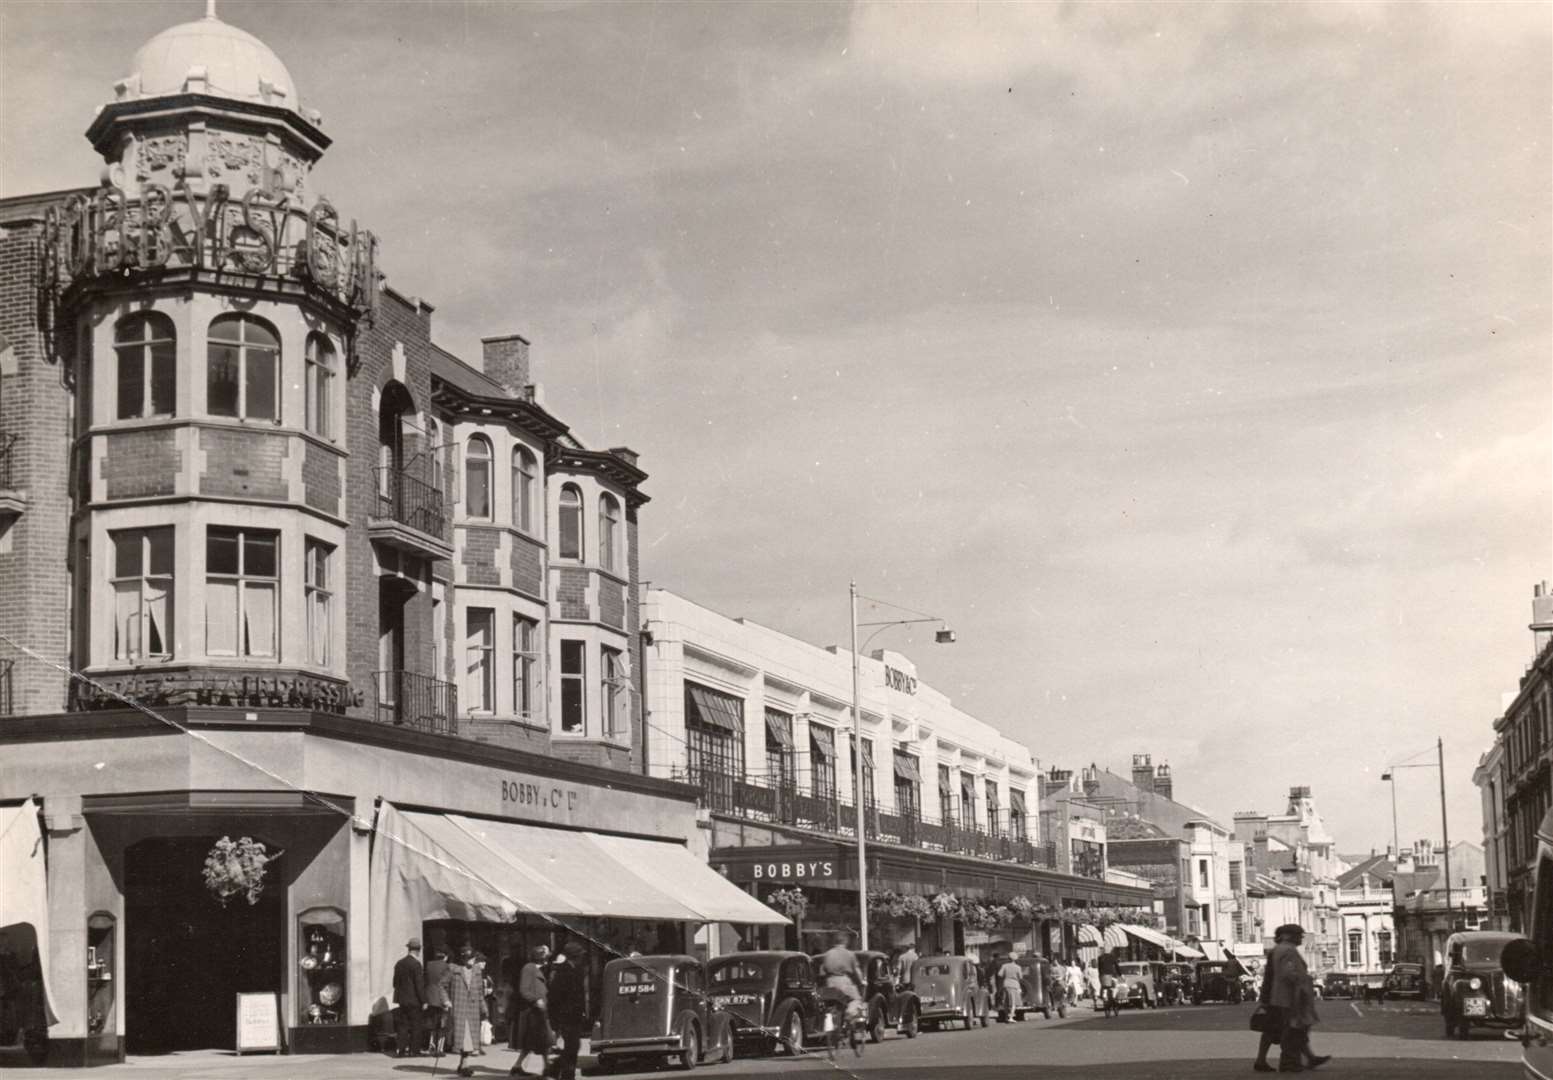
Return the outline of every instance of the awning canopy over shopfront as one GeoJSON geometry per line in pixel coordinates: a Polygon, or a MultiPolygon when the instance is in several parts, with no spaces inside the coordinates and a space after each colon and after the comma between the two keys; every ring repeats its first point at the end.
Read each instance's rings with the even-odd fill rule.
{"type": "Polygon", "coordinates": [[[0,939],[7,943],[9,951],[25,968],[36,955],[42,978],[43,1008],[47,1024],[57,1022],[52,1005],[52,984],[50,968],[50,942],[45,849],[37,801],[29,799],[19,806],[0,807],[0,939]]]}
{"type": "Polygon", "coordinates": [[[834,731],[830,728],[812,723],[809,728],[812,743],[822,756],[829,760],[835,760],[835,744],[834,731]]]}
{"type": "Polygon", "coordinates": [[[738,735],[743,732],[742,702],[738,699],[710,688],[687,682],[685,686],[686,696],[687,720],[738,735]]]}
{"type": "Polygon", "coordinates": [[[789,714],[766,708],[765,713],[767,731],[770,736],[783,750],[790,751],[794,748],[792,732],[792,718],[789,714]]]}
{"type": "Polygon", "coordinates": [[[1175,954],[1194,959],[1201,959],[1205,958],[1205,954],[1200,950],[1182,942],[1174,941],[1172,948],[1175,954]]]}
{"type": "Polygon", "coordinates": [[[669,921],[783,925],[790,921],[737,888],[678,843],[610,836],[448,814],[402,811],[385,802],[378,813],[371,859],[372,960],[374,986],[391,984],[386,975],[410,937],[419,935],[423,920],[450,919],[506,923],[523,914],[669,921]]]}
{"type": "Polygon", "coordinates": [[[1128,934],[1144,942],[1169,951],[1174,948],[1176,943],[1167,935],[1151,928],[1132,924],[1118,924],[1128,934]]]}
{"type": "Polygon", "coordinates": [[[921,784],[922,780],[917,758],[909,754],[898,752],[894,755],[894,770],[896,778],[913,783],[921,784]]]}
{"type": "Polygon", "coordinates": [[[1202,941],[1201,948],[1206,958],[1212,961],[1223,961],[1229,958],[1226,951],[1218,942],[1208,941],[1202,941]]]}

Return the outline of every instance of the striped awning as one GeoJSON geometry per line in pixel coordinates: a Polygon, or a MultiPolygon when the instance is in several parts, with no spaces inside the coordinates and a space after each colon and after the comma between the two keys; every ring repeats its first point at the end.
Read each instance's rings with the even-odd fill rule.
{"type": "Polygon", "coordinates": [[[894,768],[895,776],[899,779],[914,783],[921,783],[922,779],[916,757],[902,752],[896,752],[894,756],[894,768]]]}
{"type": "Polygon", "coordinates": [[[792,723],[792,716],[786,713],[768,708],[764,711],[768,735],[784,750],[793,750],[792,723]]]}
{"type": "Polygon", "coordinates": [[[741,735],[743,729],[742,700],[712,689],[687,682],[685,686],[686,696],[687,722],[697,722],[706,727],[717,728],[734,735],[741,735]]]}
{"type": "Polygon", "coordinates": [[[809,729],[812,744],[821,756],[829,760],[835,760],[835,738],[833,729],[815,724],[810,724],[809,729]]]}
{"type": "Polygon", "coordinates": [[[1118,924],[1128,934],[1144,942],[1166,950],[1172,949],[1175,943],[1169,936],[1151,928],[1132,924],[1118,924]]]}
{"type": "Polygon", "coordinates": [[[1103,944],[1103,936],[1097,927],[1081,923],[1077,928],[1077,935],[1079,943],[1097,946],[1103,944]]]}
{"type": "Polygon", "coordinates": [[[1102,940],[1104,947],[1108,949],[1117,948],[1126,948],[1128,944],[1127,934],[1120,924],[1111,924],[1105,928],[1102,934],[1102,940]]]}

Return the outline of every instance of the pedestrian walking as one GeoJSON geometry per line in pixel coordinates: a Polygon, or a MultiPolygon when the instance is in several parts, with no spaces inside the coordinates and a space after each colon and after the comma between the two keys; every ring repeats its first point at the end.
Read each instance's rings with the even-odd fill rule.
{"type": "Polygon", "coordinates": [[[445,1032],[448,1001],[445,983],[449,967],[446,949],[440,946],[431,951],[432,958],[425,964],[425,977],[427,1006],[425,1012],[428,1042],[430,1051],[435,1054],[441,1054],[445,1043],[445,1032]]]}
{"type": "Polygon", "coordinates": [[[474,1075],[467,1063],[468,1057],[479,1050],[480,1024],[486,1017],[482,978],[475,965],[474,950],[467,944],[460,947],[457,965],[450,967],[443,983],[449,1003],[448,1016],[448,1052],[457,1051],[460,1055],[457,1074],[465,1077],[474,1075]]]}
{"type": "Polygon", "coordinates": [[[419,938],[411,937],[406,944],[406,954],[397,961],[393,970],[393,998],[394,1004],[395,1048],[397,1057],[419,1056],[424,1044],[424,1015],[427,1002],[425,972],[419,956],[421,945],[419,938]]]}
{"type": "Polygon", "coordinates": [[[1291,1073],[1317,1067],[1327,1062],[1331,1057],[1315,1055],[1310,1047],[1310,1030],[1317,1021],[1313,980],[1303,957],[1298,950],[1303,941],[1304,929],[1296,924],[1286,924],[1275,931],[1275,947],[1268,961],[1272,971],[1270,1003],[1282,1010],[1282,1022],[1278,1071],[1291,1073]]]}
{"type": "Polygon", "coordinates": [[[1022,1020],[1021,1010],[1023,1009],[1022,993],[1021,970],[1011,955],[1005,955],[1003,964],[996,970],[996,979],[1000,981],[1006,1003],[1007,1012],[1010,1019],[1014,1021],[1022,1020]]]}
{"type": "Polygon", "coordinates": [[[1087,989],[1086,994],[1092,1001],[1094,1009],[1098,1010],[1101,1006],[1100,996],[1101,986],[1097,959],[1095,964],[1086,964],[1085,973],[1087,989]]]}
{"type": "Polygon", "coordinates": [[[903,988],[909,988],[913,985],[915,965],[918,959],[918,954],[914,942],[908,944],[898,958],[898,985],[903,988]]]}
{"type": "Polygon", "coordinates": [[[587,998],[581,964],[585,952],[578,942],[568,942],[557,956],[548,982],[549,1017],[563,1045],[547,1074],[559,1080],[575,1080],[581,1035],[586,1021],[587,998]]]}
{"type": "Polygon", "coordinates": [[[548,948],[542,945],[532,949],[528,962],[524,964],[519,975],[516,993],[517,1006],[510,1037],[510,1044],[518,1055],[508,1075],[514,1076],[529,1075],[523,1066],[529,1054],[536,1053],[540,1056],[540,1068],[536,1076],[549,1072],[549,1053],[553,1040],[547,1016],[547,989],[544,968],[548,955],[548,948]]]}
{"type": "Polygon", "coordinates": [[[1068,990],[1071,1001],[1076,1004],[1087,995],[1087,979],[1084,961],[1080,958],[1067,968],[1069,983],[1068,990]]]}
{"type": "MultiPolygon", "coordinates": [[[[1254,1072],[1272,1072],[1277,1070],[1268,1062],[1268,1055],[1272,1046],[1280,1043],[1283,1023],[1282,1009],[1272,1004],[1272,988],[1274,967],[1271,949],[1264,963],[1258,998],[1259,1007],[1263,1017],[1257,1056],[1253,1064],[1254,1072]]],[[[1280,926],[1275,932],[1275,947],[1285,941],[1284,933],[1285,927],[1280,926]]]]}

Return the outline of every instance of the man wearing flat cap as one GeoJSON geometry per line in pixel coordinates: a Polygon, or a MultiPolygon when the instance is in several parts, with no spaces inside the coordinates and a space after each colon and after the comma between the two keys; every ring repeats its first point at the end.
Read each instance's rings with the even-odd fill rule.
{"type": "Polygon", "coordinates": [[[396,962],[393,972],[393,992],[396,1057],[420,1056],[425,1042],[424,1013],[427,1002],[425,971],[419,956],[421,945],[419,938],[411,937],[406,944],[407,953],[396,962]]]}
{"type": "Polygon", "coordinates": [[[1299,947],[1303,943],[1304,929],[1297,924],[1284,924],[1275,931],[1276,944],[1268,961],[1272,971],[1271,1004],[1282,1013],[1279,1072],[1301,1072],[1325,1063],[1328,1057],[1314,1055],[1309,1046],[1310,1030],[1317,1020],[1313,982],[1299,947]]]}

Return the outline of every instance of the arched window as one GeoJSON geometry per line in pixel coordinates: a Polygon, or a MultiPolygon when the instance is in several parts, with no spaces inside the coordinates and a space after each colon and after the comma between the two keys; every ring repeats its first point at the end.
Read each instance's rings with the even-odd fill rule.
{"type": "Polygon", "coordinates": [[[170,317],[158,312],[143,312],[124,317],[115,327],[115,349],[117,357],[117,418],[124,419],[173,415],[175,411],[176,385],[176,332],[170,317]]]}
{"type": "Polygon", "coordinates": [[[537,472],[535,456],[524,446],[514,448],[512,460],[512,491],[513,523],[522,531],[531,533],[535,531],[533,527],[534,517],[533,513],[535,482],[537,472]]]}
{"type": "Polygon", "coordinates": [[[575,485],[567,484],[561,490],[559,498],[559,558],[582,559],[583,541],[582,516],[583,503],[580,491],[575,485]]]}
{"type": "Polygon", "coordinates": [[[274,421],[279,421],[279,395],[280,345],[274,329],[266,323],[250,315],[222,315],[213,320],[209,331],[208,354],[207,409],[210,415],[274,421]]]}
{"type": "Polygon", "coordinates": [[[326,335],[314,332],[308,336],[306,349],[305,398],[306,430],[323,438],[332,438],[333,381],[335,373],[335,351],[326,335]]]}
{"type": "Polygon", "coordinates": [[[617,560],[616,556],[620,514],[619,503],[610,493],[601,494],[599,508],[599,565],[607,570],[617,570],[617,560]]]}
{"type": "Polygon", "coordinates": [[[487,519],[492,516],[491,503],[491,443],[482,435],[473,435],[468,441],[466,452],[466,512],[469,517],[487,519]]]}

